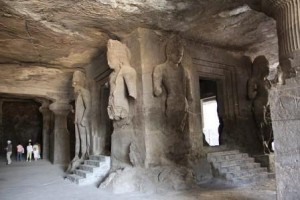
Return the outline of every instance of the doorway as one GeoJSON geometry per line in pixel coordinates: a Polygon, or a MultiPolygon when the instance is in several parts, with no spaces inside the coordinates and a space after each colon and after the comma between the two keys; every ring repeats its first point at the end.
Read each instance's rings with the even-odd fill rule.
{"type": "Polygon", "coordinates": [[[200,100],[202,115],[202,122],[203,142],[204,146],[219,146],[220,144],[220,136],[222,124],[219,115],[219,109],[217,91],[218,93],[217,81],[215,80],[201,79],[199,80],[200,88],[200,100]]]}
{"type": "MultiPolygon", "coordinates": [[[[42,133],[43,127],[43,121],[42,115],[39,110],[40,104],[32,100],[12,99],[4,99],[3,102],[1,110],[2,110],[2,114],[1,118],[2,122],[1,130],[1,134],[0,152],[2,156],[5,153],[4,148],[7,140],[11,140],[13,147],[13,153],[12,158],[16,157],[15,146],[19,143],[26,149],[29,140],[31,140],[33,144],[43,144],[43,137],[42,133]]],[[[42,155],[42,152],[39,153],[42,155]]],[[[43,149],[40,150],[43,151],[43,149]]]]}
{"type": "Polygon", "coordinates": [[[107,87],[107,84],[103,84],[100,89],[100,100],[101,104],[100,107],[101,107],[100,111],[100,115],[101,133],[102,140],[104,140],[104,149],[105,155],[110,156],[111,152],[111,136],[113,132],[113,124],[111,119],[110,121],[107,111],[108,103],[109,99],[110,91],[109,87],[107,87]]]}

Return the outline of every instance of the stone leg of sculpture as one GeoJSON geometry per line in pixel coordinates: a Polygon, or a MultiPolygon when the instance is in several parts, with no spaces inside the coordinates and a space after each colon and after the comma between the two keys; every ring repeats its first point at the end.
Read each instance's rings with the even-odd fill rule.
{"type": "Polygon", "coordinates": [[[263,148],[263,152],[264,154],[268,154],[270,153],[270,149],[269,151],[265,130],[266,132],[266,125],[267,127],[265,116],[266,110],[265,105],[263,105],[259,100],[255,100],[257,101],[254,101],[254,115],[257,126],[259,130],[259,138],[263,148]]]}
{"type": "Polygon", "coordinates": [[[266,126],[265,124],[264,131],[264,139],[268,148],[269,152],[273,152],[272,145],[273,140],[274,140],[273,136],[273,132],[272,129],[271,124],[267,124],[266,126]]]}
{"type": "Polygon", "coordinates": [[[262,123],[260,125],[260,136],[263,147],[264,154],[270,154],[271,150],[270,152],[269,146],[269,142],[268,138],[267,138],[265,133],[266,131],[266,125],[262,123]]]}
{"type": "Polygon", "coordinates": [[[167,124],[166,132],[168,137],[169,137],[167,146],[166,151],[166,155],[169,160],[176,163],[183,159],[185,154],[189,151],[188,150],[184,141],[186,141],[184,131],[185,126],[187,118],[184,106],[179,108],[174,105],[174,103],[171,107],[169,103],[169,108],[166,113],[167,115],[166,126],[167,124]]]}
{"type": "Polygon", "coordinates": [[[77,126],[79,133],[79,135],[81,143],[80,142],[81,148],[81,160],[87,159],[88,157],[88,149],[87,142],[89,139],[87,132],[86,127],[79,125],[77,126]]]}
{"type": "Polygon", "coordinates": [[[78,127],[78,124],[75,124],[75,155],[73,159],[69,165],[67,171],[67,172],[71,173],[72,172],[80,165],[81,161],[80,157],[79,159],[80,145],[80,139],[78,127]]]}

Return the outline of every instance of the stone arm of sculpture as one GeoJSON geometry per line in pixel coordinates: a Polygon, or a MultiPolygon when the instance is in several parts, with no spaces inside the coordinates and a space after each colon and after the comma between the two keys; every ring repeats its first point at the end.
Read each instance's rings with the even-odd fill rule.
{"type": "Polygon", "coordinates": [[[277,67],[277,72],[273,80],[271,80],[272,85],[275,86],[278,84],[279,85],[284,85],[285,83],[284,73],[283,72],[280,65],[277,67]]]}
{"type": "Polygon", "coordinates": [[[136,76],[136,72],[133,68],[129,67],[124,70],[126,70],[123,75],[128,91],[129,95],[130,96],[135,99],[137,98],[137,93],[136,76]]]}
{"type": "Polygon", "coordinates": [[[90,93],[87,89],[83,88],[81,90],[82,98],[84,105],[84,110],[85,108],[84,113],[82,117],[81,124],[81,125],[87,127],[89,126],[89,116],[91,112],[91,98],[90,93]]]}
{"type": "Polygon", "coordinates": [[[159,66],[156,66],[153,73],[153,85],[154,95],[156,96],[160,96],[162,93],[162,68],[159,64],[159,66]]]}
{"type": "Polygon", "coordinates": [[[191,84],[192,84],[191,82],[191,78],[189,73],[186,69],[185,71],[186,87],[186,97],[190,105],[192,103],[193,99],[193,94],[191,84]]]}
{"type": "Polygon", "coordinates": [[[247,87],[248,96],[250,99],[254,99],[256,97],[257,93],[257,89],[256,80],[252,78],[248,80],[248,89],[247,87]]]}

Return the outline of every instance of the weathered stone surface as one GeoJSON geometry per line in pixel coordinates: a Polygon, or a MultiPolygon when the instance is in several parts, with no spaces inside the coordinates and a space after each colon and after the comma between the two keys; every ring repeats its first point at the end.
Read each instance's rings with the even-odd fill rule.
{"type": "Polygon", "coordinates": [[[105,189],[114,193],[118,193],[141,192],[145,193],[162,192],[168,190],[178,190],[189,189],[196,185],[195,184],[193,174],[191,170],[187,168],[183,167],[167,167],[157,167],[145,169],[146,168],[124,168],[123,170],[119,170],[115,172],[110,174],[108,178],[100,185],[100,189],[105,189]]]}
{"type": "Polygon", "coordinates": [[[299,170],[300,150],[299,146],[300,142],[299,129],[300,118],[299,105],[300,88],[299,87],[300,79],[297,77],[286,81],[286,85],[278,86],[271,92],[271,104],[272,124],[274,132],[275,163],[276,178],[277,184],[277,198],[290,200],[299,198],[299,189],[300,175],[299,170]]]}
{"type": "Polygon", "coordinates": [[[260,47],[277,45],[275,25],[274,21],[262,14],[254,11],[250,8],[259,3],[252,0],[243,1],[231,0],[225,2],[203,1],[155,1],[139,1],[135,0],[125,1],[75,1],[70,0],[58,3],[52,0],[42,1],[15,1],[1,0],[1,20],[3,24],[1,34],[5,40],[1,41],[3,47],[1,59],[6,62],[20,61],[49,63],[72,67],[78,67],[87,64],[90,60],[104,51],[108,37],[123,37],[138,27],[144,27],[181,32],[185,37],[197,40],[206,44],[243,51],[247,51],[253,56],[259,51],[260,55],[265,52],[276,61],[276,48],[271,52],[260,47]],[[24,54],[22,48],[32,49],[24,54]]]}

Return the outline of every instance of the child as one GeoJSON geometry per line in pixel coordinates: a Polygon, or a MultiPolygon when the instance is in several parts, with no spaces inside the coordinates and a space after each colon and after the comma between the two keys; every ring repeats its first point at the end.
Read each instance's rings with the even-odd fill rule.
{"type": "Polygon", "coordinates": [[[12,149],[12,145],[10,140],[8,140],[7,143],[7,147],[5,148],[7,152],[7,164],[10,165],[12,161],[11,160],[12,149]]]}

